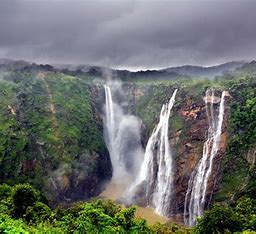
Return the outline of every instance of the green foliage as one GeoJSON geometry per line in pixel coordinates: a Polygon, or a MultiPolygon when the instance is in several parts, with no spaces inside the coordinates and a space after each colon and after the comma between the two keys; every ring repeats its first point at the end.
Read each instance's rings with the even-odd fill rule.
{"type": "Polygon", "coordinates": [[[11,196],[12,191],[12,187],[6,184],[0,184],[0,200],[6,199],[11,196]]]}
{"type": "Polygon", "coordinates": [[[16,220],[14,219],[13,219],[7,215],[3,214],[0,214],[0,233],[13,234],[19,233],[22,234],[26,234],[30,233],[26,230],[26,226],[21,219],[16,220]]]}
{"type": "MultiPolygon", "coordinates": [[[[138,115],[143,121],[143,122],[146,126],[146,131],[145,135],[148,136],[150,135],[156,124],[163,104],[167,103],[171,97],[175,89],[175,86],[168,86],[163,84],[160,84],[156,85],[151,85],[145,89],[145,93],[144,94],[138,101],[136,107],[136,115],[138,115]]],[[[175,119],[175,123],[173,124],[177,124],[176,127],[180,127],[180,122],[179,124],[180,119],[175,119]]],[[[176,101],[175,106],[177,106],[178,105],[176,101]]],[[[179,97],[176,98],[179,99],[179,97]]]]}
{"type": "Polygon", "coordinates": [[[198,221],[195,229],[195,233],[198,234],[206,234],[204,233],[211,234],[226,233],[230,232],[232,233],[238,231],[242,231],[243,224],[239,217],[232,209],[228,207],[224,207],[220,205],[215,205],[210,211],[206,211],[203,217],[198,219],[198,221]]]}
{"type": "Polygon", "coordinates": [[[103,200],[99,199],[93,202],[95,206],[100,208],[103,209],[104,213],[105,213],[110,216],[113,217],[118,213],[121,212],[122,209],[120,205],[115,204],[112,200],[103,200]]]}
{"type": "Polygon", "coordinates": [[[183,129],[184,123],[184,122],[183,118],[177,115],[175,115],[171,118],[171,121],[170,125],[171,131],[176,132],[182,129],[183,129]]]}
{"type": "MultiPolygon", "coordinates": [[[[81,181],[90,181],[92,183],[99,183],[110,175],[106,169],[109,165],[106,154],[106,147],[103,139],[101,122],[94,113],[90,86],[83,80],[76,77],[65,75],[61,73],[49,72],[38,69],[10,71],[5,77],[5,80],[0,80],[0,182],[4,182],[11,185],[28,182],[40,189],[43,187],[54,200],[56,193],[53,193],[48,181],[51,174],[67,165],[62,173],[66,176],[80,177],[81,181]],[[100,160],[104,156],[107,160],[100,160]]],[[[89,193],[93,190],[88,188],[89,193]]]]}
{"type": "Polygon", "coordinates": [[[19,164],[22,159],[26,158],[26,154],[25,150],[24,150],[27,144],[27,137],[26,133],[22,127],[18,123],[16,120],[15,111],[15,86],[11,83],[4,82],[0,80],[0,181],[4,181],[7,182],[10,178],[14,177],[18,177],[19,164]]]}
{"type": "Polygon", "coordinates": [[[16,217],[22,217],[26,214],[27,208],[32,207],[33,207],[37,204],[35,203],[40,200],[40,193],[30,185],[28,184],[19,184],[15,186],[14,187],[12,192],[13,212],[13,216],[16,217]]]}
{"type": "Polygon", "coordinates": [[[118,227],[113,227],[115,223],[114,222],[114,221],[110,216],[106,215],[102,209],[94,206],[93,204],[86,204],[83,209],[83,210],[79,212],[79,215],[78,217],[74,222],[72,226],[75,228],[73,229],[74,233],[88,233],[86,232],[93,233],[100,233],[98,232],[104,233],[118,231],[118,227]]]}
{"type": "Polygon", "coordinates": [[[153,86],[151,87],[150,87],[148,92],[140,98],[136,106],[136,114],[141,118],[142,118],[144,124],[146,124],[147,128],[147,135],[149,135],[153,129],[161,109],[162,103],[166,102],[165,91],[163,90],[164,86],[159,86],[157,87],[153,86]]]}
{"type": "Polygon", "coordinates": [[[4,213],[8,214],[10,213],[10,209],[12,209],[12,202],[11,198],[12,192],[12,187],[6,184],[1,184],[0,187],[0,213],[4,213]]]}
{"type": "Polygon", "coordinates": [[[243,234],[255,234],[256,232],[256,231],[248,230],[246,230],[241,233],[243,234]]]}
{"type": "Polygon", "coordinates": [[[232,97],[230,105],[229,128],[229,141],[226,159],[223,161],[222,170],[222,174],[223,180],[220,189],[215,198],[216,201],[223,201],[231,198],[236,199],[245,194],[252,196],[255,196],[256,187],[255,178],[256,180],[255,166],[247,158],[249,154],[253,157],[253,152],[255,148],[256,136],[256,84],[255,76],[245,76],[242,81],[240,79],[230,82],[230,93],[232,97]]]}
{"type": "Polygon", "coordinates": [[[62,217],[63,222],[68,226],[68,232],[71,233],[148,233],[150,230],[145,221],[143,220],[135,220],[135,209],[134,207],[123,209],[118,205],[115,204],[111,201],[97,200],[90,203],[86,203],[79,206],[79,212],[75,214],[70,213],[62,217]]]}
{"type": "Polygon", "coordinates": [[[45,204],[41,202],[37,202],[32,206],[27,207],[25,216],[25,220],[29,223],[30,222],[34,223],[38,223],[44,221],[45,221],[52,218],[52,214],[53,216],[51,209],[45,204]]]}
{"type": "Polygon", "coordinates": [[[180,234],[187,234],[192,233],[192,231],[191,229],[187,229],[183,228],[180,226],[174,223],[170,223],[162,224],[158,223],[151,226],[151,229],[153,233],[162,234],[169,234],[173,233],[180,234]]]}
{"type": "Polygon", "coordinates": [[[233,136],[230,145],[230,153],[236,154],[240,154],[248,149],[253,146],[256,140],[256,96],[255,98],[256,92],[256,88],[252,86],[242,88],[238,87],[232,87],[233,94],[237,96],[231,107],[232,109],[230,119],[230,123],[231,133],[233,136]]]}
{"type": "Polygon", "coordinates": [[[238,215],[239,213],[239,217],[243,224],[243,230],[249,229],[252,230],[256,230],[256,200],[251,198],[245,197],[241,197],[237,202],[235,209],[235,211],[238,215]]]}
{"type": "Polygon", "coordinates": [[[240,232],[244,230],[256,230],[256,200],[251,198],[245,197],[241,197],[236,203],[234,207],[221,204],[215,204],[211,210],[205,212],[204,216],[201,218],[199,218],[197,224],[195,228],[195,233],[229,233],[240,232]]]}
{"type": "Polygon", "coordinates": [[[94,233],[114,233],[126,234],[175,233],[190,233],[190,231],[183,229],[178,225],[169,223],[165,225],[159,224],[150,227],[144,219],[137,219],[135,216],[136,207],[124,208],[110,200],[94,200],[85,203],[83,202],[76,203],[70,207],[61,209],[59,208],[55,210],[50,208],[42,201],[40,193],[31,186],[27,184],[20,184],[13,187],[2,185],[0,189],[3,195],[0,199],[0,233],[36,233],[40,234],[57,233],[77,233],[81,234],[94,233]],[[10,206],[15,211],[14,215],[9,214],[8,210],[1,210],[1,202],[9,197],[11,202],[10,206]]]}
{"type": "Polygon", "coordinates": [[[29,233],[38,234],[62,234],[67,232],[65,231],[64,227],[58,227],[52,225],[52,224],[45,222],[47,223],[40,223],[35,226],[32,226],[28,227],[28,229],[29,233]]]}

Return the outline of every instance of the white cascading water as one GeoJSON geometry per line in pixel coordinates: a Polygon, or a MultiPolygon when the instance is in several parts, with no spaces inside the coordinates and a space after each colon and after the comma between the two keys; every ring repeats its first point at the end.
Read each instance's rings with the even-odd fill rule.
{"type": "Polygon", "coordinates": [[[208,180],[212,172],[212,168],[213,160],[218,152],[222,129],[222,124],[224,115],[225,107],[225,91],[223,91],[220,101],[218,117],[214,113],[214,99],[216,98],[213,90],[207,90],[205,99],[206,111],[209,124],[207,141],[204,144],[203,151],[203,155],[190,177],[188,184],[188,188],[186,194],[184,208],[184,220],[185,224],[191,226],[195,225],[196,218],[202,216],[204,210],[207,188],[208,184],[208,180]]]}
{"type": "Polygon", "coordinates": [[[111,159],[111,161],[113,169],[113,176],[114,178],[116,173],[117,175],[119,170],[123,171],[121,170],[123,170],[122,166],[123,165],[119,163],[119,155],[116,151],[115,142],[115,136],[117,127],[116,124],[117,123],[114,118],[114,107],[111,90],[109,86],[105,85],[104,86],[105,91],[106,107],[106,125],[105,123],[106,128],[107,140],[107,144],[111,159]]]}
{"type": "Polygon", "coordinates": [[[153,207],[158,214],[165,215],[169,215],[170,204],[172,200],[173,188],[173,178],[174,176],[172,155],[170,147],[168,135],[169,121],[170,113],[175,101],[177,90],[175,90],[168,104],[164,104],[161,110],[159,123],[158,123],[148,141],[146,148],[143,162],[141,166],[140,173],[138,178],[131,190],[136,190],[139,186],[144,184],[145,188],[145,195],[148,205],[153,207]]]}
{"type": "Polygon", "coordinates": [[[128,179],[134,179],[131,177],[135,176],[141,162],[143,154],[143,150],[141,144],[140,134],[141,122],[139,119],[132,115],[128,115],[124,114],[120,106],[114,102],[112,97],[111,86],[107,85],[104,85],[106,105],[105,106],[104,129],[104,135],[105,139],[109,152],[112,166],[113,170],[112,181],[115,182],[122,182],[120,183],[128,182],[128,179]]]}

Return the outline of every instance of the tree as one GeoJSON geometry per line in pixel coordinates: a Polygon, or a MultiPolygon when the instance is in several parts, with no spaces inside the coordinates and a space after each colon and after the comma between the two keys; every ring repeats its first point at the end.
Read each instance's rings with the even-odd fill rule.
{"type": "Polygon", "coordinates": [[[204,216],[201,218],[199,218],[197,224],[195,228],[195,233],[198,234],[216,234],[220,233],[231,232],[231,233],[241,231],[243,230],[243,226],[242,221],[237,213],[236,213],[229,207],[225,207],[218,204],[217,204],[210,210],[205,212],[204,216]]]}
{"type": "Polygon", "coordinates": [[[12,211],[14,217],[23,217],[26,213],[26,209],[30,206],[34,206],[38,200],[39,202],[41,198],[40,193],[40,192],[33,188],[31,185],[27,184],[19,184],[15,186],[14,186],[12,194],[13,209],[13,213],[12,211]]]}
{"type": "Polygon", "coordinates": [[[36,202],[34,206],[30,206],[26,209],[25,220],[29,223],[31,222],[35,223],[39,223],[43,221],[50,220],[52,217],[52,212],[50,208],[45,204],[41,202],[36,202]]]}

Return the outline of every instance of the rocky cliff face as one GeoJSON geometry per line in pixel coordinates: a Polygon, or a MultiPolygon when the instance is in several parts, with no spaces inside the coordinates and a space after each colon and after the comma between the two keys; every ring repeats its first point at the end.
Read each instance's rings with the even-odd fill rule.
{"type": "MultiPolygon", "coordinates": [[[[178,115],[181,115],[185,120],[184,128],[186,129],[186,134],[188,136],[184,139],[179,139],[181,134],[182,134],[182,130],[176,133],[176,137],[174,134],[174,147],[178,146],[177,153],[177,174],[175,183],[176,193],[176,211],[178,214],[183,213],[184,209],[184,202],[186,193],[188,186],[188,182],[191,175],[202,156],[203,152],[203,144],[207,139],[207,133],[209,125],[208,120],[206,114],[206,108],[204,103],[203,98],[197,102],[193,102],[193,97],[187,97],[187,100],[182,107],[178,112],[178,115]]],[[[227,127],[229,111],[228,103],[229,101],[227,96],[226,101],[224,119],[222,127],[221,141],[220,139],[218,154],[214,157],[212,172],[208,181],[207,193],[206,196],[206,207],[210,205],[213,196],[217,189],[219,185],[220,179],[220,169],[221,161],[226,152],[227,144],[227,127]]],[[[219,99],[214,102],[215,107],[219,105],[220,100],[219,99]]]]}
{"type": "MultiPolygon", "coordinates": [[[[183,217],[185,196],[187,191],[189,178],[202,156],[204,143],[207,139],[208,123],[204,98],[204,92],[200,94],[195,94],[185,88],[180,87],[177,94],[177,99],[170,121],[170,126],[169,130],[171,143],[176,166],[175,177],[175,194],[174,209],[172,212],[177,220],[180,222],[183,217]]],[[[132,87],[125,85],[125,95],[134,102],[130,106],[135,108],[130,108],[144,121],[144,128],[142,128],[143,144],[145,146],[147,141],[153,128],[158,121],[159,112],[155,111],[170,98],[170,95],[175,87],[173,86],[136,86],[132,87]]],[[[213,168],[213,172],[210,177],[209,180],[206,198],[207,206],[211,204],[212,198],[219,186],[221,177],[221,172],[220,168],[222,159],[225,154],[227,146],[227,138],[228,134],[227,129],[228,122],[230,97],[227,95],[226,100],[226,104],[220,144],[218,153],[214,159],[213,168]]],[[[139,189],[134,199],[141,205],[145,205],[145,201],[143,201],[143,191],[139,189]]],[[[220,100],[217,96],[214,100],[214,106],[218,107],[220,100]]],[[[217,92],[220,97],[222,92],[217,92]]]]}
{"type": "Polygon", "coordinates": [[[60,202],[68,202],[87,199],[100,193],[105,182],[110,179],[112,171],[108,152],[105,145],[102,134],[103,130],[101,117],[97,111],[95,100],[90,86],[79,79],[59,73],[40,71],[22,71],[7,74],[4,80],[0,82],[1,89],[0,102],[1,113],[0,118],[1,139],[0,156],[0,180],[7,183],[30,182],[43,190],[52,204],[55,205],[60,202]]]}

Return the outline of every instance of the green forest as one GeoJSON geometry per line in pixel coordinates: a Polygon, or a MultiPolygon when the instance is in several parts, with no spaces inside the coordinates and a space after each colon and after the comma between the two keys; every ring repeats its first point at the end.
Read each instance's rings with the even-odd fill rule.
{"type": "Polygon", "coordinates": [[[44,195],[28,184],[18,184],[12,187],[3,183],[0,187],[0,229],[1,233],[160,233],[199,233],[255,233],[256,224],[256,206],[255,199],[245,196],[241,197],[231,205],[216,204],[208,211],[206,211],[204,216],[198,220],[196,227],[192,229],[187,229],[174,223],[148,225],[146,220],[136,218],[135,213],[136,207],[132,207],[124,208],[110,200],[93,199],[87,202],[78,202],[69,207],[64,207],[60,206],[54,209],[50,208],[44,195]]]}
{"type": "MultiPolygon", "coordinates": [[[[180,93],[174,106],[176,113],[180,112],[189,98],[190,103],[200,106],[206,89],[213,88],[220,92],[227,89],[230,95],[227,125],[228,143],[220,167],[220,181],[213,197],[213,201],[193,228],[186,227],[182,224],[173,222],[149,224],[145,219],[136,217],[136,206],[125,206],[114,201],[101,199],[99,195],[105,183],[110,180],[112,171],[107,148],[104,141],[101,108],[104,97],[103,85],[105,82],[103,78],[77,73],[55,71],[43,66],[30,66],[24,69],[1,68],[0,87],[0,233],[192,233],[256,233],[256,175],[255,164],[256,120],[256,65],[252,63],[246,64],[236,71],[210,78],[185,77],[171,80],[159,79],[155,81],[144,76],[136,81],[123,81],[123,90],[135,89],[142,93],[135,102],[127,94],[128,109],[141,118],[144,124],[143,141],[147,140],[155,126],[162,104],[169,98],[167,94],[178,88],[180,93]]],[[[177,144],[179,147],[189,141],[189,130],[195,122],[177,113],[170,124],[171,134],[182,132],[177,144]]],[[[198,142],[198,148],[202,147],[202,143],[198,142]]],[[[180,157],[177,152],[176,161],[180,157]]]]}

